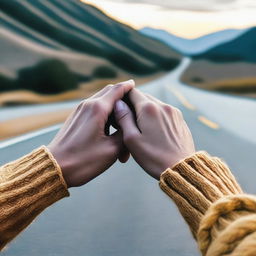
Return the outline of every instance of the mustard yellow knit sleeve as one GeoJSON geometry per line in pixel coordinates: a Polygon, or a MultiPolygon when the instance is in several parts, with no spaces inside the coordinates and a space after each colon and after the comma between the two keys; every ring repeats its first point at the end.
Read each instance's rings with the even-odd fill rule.
{"type": "Polygon", "coordinates": [[[51,154],[45,146],[43,146],[31,153],[15,161],[0,167],[0,250],[15,237],[33,221],[37,215],[41,213],[46,208],[62,198],[69,195],[66,184],[64,180],[59,166],[51,154]]]}
{"type": "Polygon", "coordinates": [[[165,193],[174,201],[182,215],[188,224],[194,237],[197,241],[202,254],[208,256],[219,256],[223,255],[236,256],[251,256],[256,255],[256,198],[242,193],[242,190],[226,164],[216,157],[212,157],[204,152],[199,152],[194,155],[182,161],[171,169],[167,169],[161,176],[160,181],[160,186],[165,193]]]}

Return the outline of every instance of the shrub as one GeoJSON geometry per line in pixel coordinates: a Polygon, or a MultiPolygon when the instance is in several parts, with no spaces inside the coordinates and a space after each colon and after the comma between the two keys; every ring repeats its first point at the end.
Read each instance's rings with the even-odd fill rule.
{"type": "Polygon", "coordinates": [[[17,89],[14,87],[16,87],[15,80],[1,74],[0,75],[0,92],[8,91],[13,90],[17,89]]]}
{"type": "Polygon", "coordinates": [[[200,77],[193,77],[191,80],[192,82],[197,83],[203,83],[204,81],[204,79],[200,77]]]}
{"type": "Polygon", "coordinates": [[[92,75],[97,78],[113,78],[117,77],[117,73],[116,72],[113,68],[106,66],[100,66],[96,68],[95,68],[92,75]]]}
{"type": "Polygon", "coordinates": [[[69,69],[66,64],[59,60],[51,59],[53,60],[44,60],[38,63],[34,66],[21,69],[18,73],[18,83],[20,88],[22,88],[34,91],[45,94],[54,94],[73,89],[77,87],[77,78],[75,74],[71,71],[69,69]]]}

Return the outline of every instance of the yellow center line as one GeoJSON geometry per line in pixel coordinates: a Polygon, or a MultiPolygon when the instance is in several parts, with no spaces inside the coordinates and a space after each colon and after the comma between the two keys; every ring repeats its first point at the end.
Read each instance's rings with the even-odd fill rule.
{"type": "Polygon", "coordinates": [[[192,110],[196,110],[196,107],[189,102],[185,97],[185,96],[180,93],[177,89],[167,87],[178,99],[183,105],[184,106],[189,109],[192,110]]]}
{"type": "Polygon", "coordinates": [[[218,124],[210,120],[203,116],[198,116],[198,120],[205,125],[211,128],[216,130],[220,128],[218,124]]]}
{"type": "MultiPolygon", "coordinates": [[[[180,93],[177,89],[168,87],[166,88],[171,91],[183,105],[184,106],[189,109],[194,111],[195,109],[196,111],[196,107],[189,102],[185,97],[184,95],[180,93]]],[[[216,123],[210,120],[203,116],[198,116],[198,120],[203,124],[211,128],[216,130],[220,128],[220,126],[216,123]]]]}

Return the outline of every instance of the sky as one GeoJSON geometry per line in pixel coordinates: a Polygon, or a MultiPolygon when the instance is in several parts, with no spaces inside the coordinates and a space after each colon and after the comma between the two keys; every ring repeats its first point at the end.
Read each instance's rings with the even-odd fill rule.
{"type": "Polygon", "coordinates": [[[110,16],[137,29],[140,29],[147,26],[166,30],[178,36],[189,38],[194,38],[217,31],[230,28],[244,28],[252,26],[256,26],[256,0],[172,0],[81,0],[91,4],[101,9],[110,16]]]}

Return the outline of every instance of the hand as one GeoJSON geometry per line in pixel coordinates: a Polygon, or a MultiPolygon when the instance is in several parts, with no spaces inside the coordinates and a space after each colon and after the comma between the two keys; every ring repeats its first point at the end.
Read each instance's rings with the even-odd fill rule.
{"type": "Polygon", "coordinates": [[[123,162],[127,161],[129,156],[125,151],[122,139],[122,133],[120,130],[111,135],[107,134],[110,126],[109,117],[113,111],[114,107],[116,101],[122,99],[126,93],[130,91],[134,86],[134,81],[130,80],[116,85],[109,85],[93,96],[81,102],[74,112],[69,117],[62,128],[53,140],[48,147],[62,169],[63,175],[68,187],[73,187],[82,185],[88,182],[106,170],[120,157],[123,162]]]}
{"type": "Polygon", "coordinates": [[[154,178],[159,179],[162,172],[166,170],[169,166],[171,168],[177,163],[195,152],[193,140],[191,133],[184,120],[181,111],[171,106],[164,103],[149,95],[145,95],[136,89],[132,89],[128,95],[129,99],[135,110],[135,119],[133,113],[126,103],[120,100],[116,102],[115,110],[115,114],[117,122],[122,129],[124,143],[134,158],[140,166],[154,178]]]}

